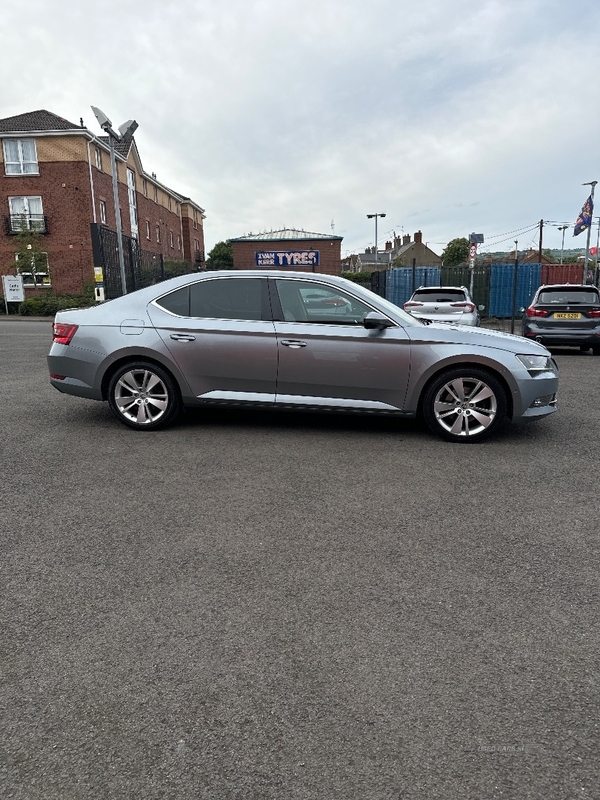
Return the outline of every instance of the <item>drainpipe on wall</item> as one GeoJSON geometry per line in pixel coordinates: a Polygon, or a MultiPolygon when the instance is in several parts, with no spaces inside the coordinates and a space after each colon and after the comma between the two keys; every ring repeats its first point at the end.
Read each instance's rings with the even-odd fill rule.
{"type": "Polygon", "coordinates": [[[93,222],[96,223],[97,221],[95,201],[95,194],[92,168],[90,150],[90,142],[88,139],[87,143],[88,165],[89,169],[89,173],[91,193],[92,200],[93,222]]]}

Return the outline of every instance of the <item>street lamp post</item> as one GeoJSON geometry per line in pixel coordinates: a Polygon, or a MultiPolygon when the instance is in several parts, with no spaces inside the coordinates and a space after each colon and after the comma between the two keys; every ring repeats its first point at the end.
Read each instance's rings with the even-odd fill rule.
{"type": "Polygon", "coordinates": [[[569,225],[563,225],[565,226],[560,226],[559,225],[558,230],[562,232],[561,252],[560,259],[560,263],[562,266],[563,262],[563,255],[564,247],[565,231],[568,229],[569,225]]]}
{"type": "Polygon", "coordinates": [[[377,213],[373,214],[367,214],[366,217],[370,219],[375,218],[375,264],[377,269],[378,259],[378,243],[377,245],[378,237],[377,229],[378,221],[378,217],[384,218],[386,215],[386,213],[377,213]]]}
{"type": "Polygon", "coordinates": [[[101,128],[108,134],[110,151],[114,207],[116,224],[117,244],[118,255],[121,279],[122,293],[124,296],[127,292],[122,235],[122,228],[120,210],[118,195],[118,185],[116,168],[115,147],[115,142],[131,139],[139,124],[134,120],[129,120],[119,127],[118,132],[114,131],[111,120],[98,108],[91,105],[91,107],[101,128]]]}

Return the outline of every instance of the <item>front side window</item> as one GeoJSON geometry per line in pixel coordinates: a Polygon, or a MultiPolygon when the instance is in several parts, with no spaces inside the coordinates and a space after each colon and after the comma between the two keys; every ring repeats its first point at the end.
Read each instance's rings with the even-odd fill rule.
{"type": "Polygon", "coordinates": [[[5,139],[3,142],[5,169],[5,175],[32,174],[39,174],[36,145],[35,139],[5,139]]]}
{"type": "Polygon", "coordinates": [[[328,324],[347,324],[352,325],[363,324],[364,317],[374,309],[361,301],[336,288],[313,282],[285,279],[280,279],[275,281],[282,308],[283,317],[286,321],[328,324]]]}
{"type": "Polygon", "coordinates": [[[27,230],[41,232],[45,232],[45,219],[43,213],[42,198],[38,196],[14,196],[9,198],[10,218],[10,225],[12,233],[27,230]]]}

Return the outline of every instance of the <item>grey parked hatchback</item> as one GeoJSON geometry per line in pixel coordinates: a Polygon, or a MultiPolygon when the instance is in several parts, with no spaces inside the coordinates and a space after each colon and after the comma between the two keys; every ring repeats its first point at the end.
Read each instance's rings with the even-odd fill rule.
{"type": "Polygon", "coordinates": [[[51,382],[60,392],[108,402],[117,420],[136,430],[153,430],[171,423],[182,408],[213,404],[374,412],[412,417],[422,414],[431,430],[452,442],[477,442],[492,434],[506,418],[516,422],[540,419],[556,411],[557,367],[544,346],[516,336],[462,326],[422,322],[368,290],[342,278],[318,274],[252,270],[202,273],[178,277],[92,308],[58,312],[53,327],[54,340],[48,358],[51,382]]]}

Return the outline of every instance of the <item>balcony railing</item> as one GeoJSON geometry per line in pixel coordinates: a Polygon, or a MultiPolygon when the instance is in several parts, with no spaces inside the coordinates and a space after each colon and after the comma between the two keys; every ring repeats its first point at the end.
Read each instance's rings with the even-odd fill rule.
{"type": "Polygon", "coordinates": [[[5,216],[4,220],[5,224],[5,233],[9,235],[16,235],[28,231],[43,234],[49,234],[47,215],[25,214],[20,214],[5,216]]]}

